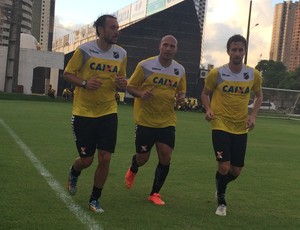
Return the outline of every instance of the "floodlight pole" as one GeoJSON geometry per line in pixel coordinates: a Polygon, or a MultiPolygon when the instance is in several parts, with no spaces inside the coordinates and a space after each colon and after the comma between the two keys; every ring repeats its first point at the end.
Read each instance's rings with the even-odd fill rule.
{"type": "Polygon", "coordinates": [[[252,4],[252,0],[250,0],[249,15],[248,20],[247,35],[246,42],[247,40],[246,47],[246,51],[244,59],[244,64],[247,64],[248,52],[249,42],[250,28],[251,16],[252,4]]]}
{"type": "Polygon", "coordinates": [[[18,86],[18,74],[19,66],[20,44],[20,34],[21,30],[22,10],[22,1],[18,0],[12,0],[10,20],[9,38],[8,41],[7,58],[6,67],[5,84],[4,91],[10,93],[15,93],[19,90],[17,88],[18,86]]]}

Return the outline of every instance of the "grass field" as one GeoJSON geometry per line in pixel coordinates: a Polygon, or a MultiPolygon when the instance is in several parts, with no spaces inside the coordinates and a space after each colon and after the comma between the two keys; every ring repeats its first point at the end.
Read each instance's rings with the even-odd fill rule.
{"type": "Polygon", "coordinates": [[[216,204],[214,198],[215,187],[214,180],[216,165],[212,151],[210,135],[210,124],[204,121],[204,114],[200,113],[178,112],[178,124],[176,130],[176,145],[169,175],[161,194],[167,205],[160,207],[155,206],[146,200],[151,188],[157,157],[153,151],[150,161],[140,169],[133,188],[129,191],[123,187],[123,179],[134,150],[134,130],[132,105],[119,105],[119,127],[117,147],[112,159],[110,174],[102,196],[101,203],[105,211],[103,214],[96,214],[87,210],[87,203],[91,188],[95,164],[83,172],[78,182],[79,190],[75,197],[70,197],[66,191],[65,186],[69,168],[77,155],[71,134],[70,121],[72,104],[52,101],[38,101],[0,100],[0,141],[1,145],[0,164],[0,229],[65,229],[105,229],[113,230],[122,229],[126,230],[133,229],[173,229],[177,230],[198,229],[300,229],[299,171],[300,155],[300,121],[258,118],[255,130],[249,133],[249,141],[246,158],[246,164],[241,177],[229,185],[227,198],[228,209],[226,218],[214,215],[216,204]]]}

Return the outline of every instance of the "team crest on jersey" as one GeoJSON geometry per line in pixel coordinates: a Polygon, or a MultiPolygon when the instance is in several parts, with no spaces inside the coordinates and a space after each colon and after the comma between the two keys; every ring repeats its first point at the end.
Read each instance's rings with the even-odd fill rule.
{"type": "Polygon", "coordinates": [[[174,69],[174,74],[177,75],[179,75],[179,69],[174,68],[176,69],[174,69]]]}
{"type": "Polygon", "coordinates": [[[245,80],[249,79],[249,74],[248,73],[244,73],[244,79],[247,79],[245,80]]]}
{"type": "Polygon", "coordinates": [[[113,52],[113,56],[116,60],[117,59],[120,57],[119,52],[113,52]]]}

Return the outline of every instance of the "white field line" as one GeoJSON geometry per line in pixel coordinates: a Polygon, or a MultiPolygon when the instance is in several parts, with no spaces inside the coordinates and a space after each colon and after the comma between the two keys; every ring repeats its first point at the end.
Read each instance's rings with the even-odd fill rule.
{"type": "Polygon", "coordinates": [[[44,178],[52,189],[56,194],[66,205],[69,209],[77,218],[81,223],[85,225],[88,229],[93,230],[104,230],[96,221],[91,218],[91,216],[78,205],[76,204],[70,196],[65,190],[55,179],[48,170],[44,167],[42,163],[26,145],[14,132],[0,117],[0,123],[12,137],[16,143],[31,162],[36,169],[44,178]]]}

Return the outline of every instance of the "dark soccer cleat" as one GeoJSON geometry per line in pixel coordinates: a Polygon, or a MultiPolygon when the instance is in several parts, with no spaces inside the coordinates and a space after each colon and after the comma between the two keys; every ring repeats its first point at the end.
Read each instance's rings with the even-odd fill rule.
{"type": "Polygon", "coordinates": [[[104,211],[100,206],[100,204],[98,200],[91,200],[93,201],[89,202],[88,206],[89,210],[90,210],[97,213],[103,213],[104,211]]]}

